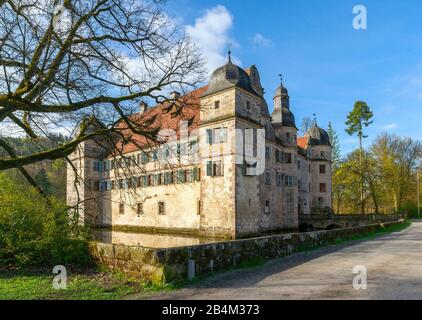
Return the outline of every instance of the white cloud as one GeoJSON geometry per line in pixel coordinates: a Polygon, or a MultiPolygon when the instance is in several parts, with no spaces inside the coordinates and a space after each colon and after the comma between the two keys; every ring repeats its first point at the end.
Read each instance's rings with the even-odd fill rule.
{"type": "Polygon", "coordinates": [[[397,128],[399,126],[395,123],[390,123],[392,124],[385,125],[380,127],[381,130],[392,130],[397,128]]]}
{"type": "MultiPolygon", "coordinates": [[[[235,43],[229,36],[229,32],[233,25],[234,17],[224,6],[219,5],[206,11],[204,15],[196,19],[195,24],[186,26],[186,31],[189,36],[202,52],[207,61],[207,67],[210,72],[223,65],[227,62],[227,49],[235,43]]],[[[239,60],[234,58],[235,63],[240,64],[239,60]]]]}
{"type": "Polygon", "coordinates": [[[269,39],[265,37],[260,33],[257,33],[253,36],[252,41],[256,46],[263,47],[269,48],[274,46],[274,43],[269,39]]]}

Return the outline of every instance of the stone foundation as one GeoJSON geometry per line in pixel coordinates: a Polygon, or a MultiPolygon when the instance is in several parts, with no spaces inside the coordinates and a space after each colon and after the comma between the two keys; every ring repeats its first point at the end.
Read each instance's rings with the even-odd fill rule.
{"type": "Polygon", "coordinates": [[[363,235],[370,232],[382,230],[385,226],[400,225],[404,221],[397,221],[383,224],[377,224],[353,228],[290,234],[276,235],[249,239],[230,241],[212,244],[205,244],[192,246],[162,249],[158,249],[91,242],[90,249],[93,257],[101,265],[120,271],[137,278],[157,284],[161,284],[176,280],[184,280],[206,275],[216,271],[223,271],[241,264],[260,259],[268,260],[282,257],[295,252],[333,243],[339,239],[363,235]]]}

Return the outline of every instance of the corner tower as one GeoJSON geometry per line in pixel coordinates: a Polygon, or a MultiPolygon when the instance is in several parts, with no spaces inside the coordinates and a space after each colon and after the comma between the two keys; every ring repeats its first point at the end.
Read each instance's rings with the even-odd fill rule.
{"type": "Polygon", "coordinates": [[[311,161],[311,186],[310,190],[311,198],[311,207],[314,212],[322,209],[330,211],[332,206],[332,178],[331,155],[332,147],[328,133],[323,129],[318,126],[316,119],[315,119],[312,126],[309,130],[306,135],[308,139],[308,156],[311,161]]]}

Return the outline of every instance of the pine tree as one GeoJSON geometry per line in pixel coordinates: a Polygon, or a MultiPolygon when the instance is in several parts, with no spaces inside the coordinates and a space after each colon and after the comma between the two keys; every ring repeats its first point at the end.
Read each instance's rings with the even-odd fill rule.
{"type": "Polygon", "coordinates": [[[373,123],[373,113],[367,103],[363,101],[357,101],[354,105],[354,109],[348,114],[346,124],[346,132],[351,136],[355,134],[359,137],[360,163],[361,187],[361,205],[362,213],[365,213],[364,194],[363,168],[363,145],[362,143],[363,139],[368,137],[363,133],[363,129],[373,123]]]}
{"type": "Polygon", "coordinates": [[[341,151],[340,144],[338,136],[333,127],[331,122],[329,122],[328,127],[328,133],[332,147],[332,153],[331,157],[332,161],[333,169],[335,171],[337,170],[341,162],[341,151]]]}
{"type": "Polygon", "coordinates": [[[44,192],[45,194],[50,195],[51,195],[52,190],[52,186],[51,183],[48,178],[46,170],[43,168],[41,168],[35,176],[34,179],[35,181],[40,187],[44,192]]]}

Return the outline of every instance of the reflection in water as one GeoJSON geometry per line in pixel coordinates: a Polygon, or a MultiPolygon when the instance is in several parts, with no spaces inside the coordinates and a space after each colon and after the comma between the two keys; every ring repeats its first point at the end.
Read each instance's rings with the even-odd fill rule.
{"type": "Polygon", "coordinates": [[[140,233],[106,230],[95,230],[93,233],[95,240],[105,243],[117,244],[121,244],[129,246],[139,246],[153,248],[166,248],[177,247],[219,242],[223,240],[207,238],[201,238],[177,235],[161,234],[140,233]]]}

